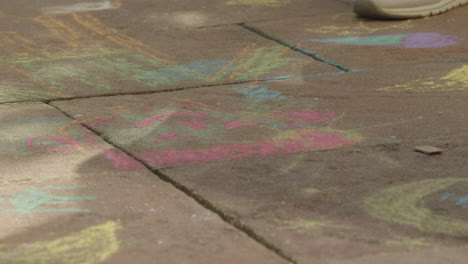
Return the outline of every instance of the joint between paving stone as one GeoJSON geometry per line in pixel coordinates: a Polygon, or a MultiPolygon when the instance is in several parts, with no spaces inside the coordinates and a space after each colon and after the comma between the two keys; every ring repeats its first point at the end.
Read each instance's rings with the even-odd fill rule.
{"type": "Polygon", "coordinates": [[[161,93],[174,92],[195,89],[207,88],[210,87],[228,85],[234,85],[255,82],[263,82],[274,81],[278,79],[275,77],[266,78],[250,79],[246,80],[242,80],[231,82],[224,82],[212,84],[205,84],[193,86],[189,86],[183,87],[173,88],[158,90],[152,90],[129,92],[120,92],[97,94],[95,95],[79,96],[57,97],[46,99],[21,100],[9,101],[0,102],[0,105],[5,104],[19,103],[23,103],[40,102],[48,104],[54,101],[69,101],[79,99],[85,99],[107,97],[119,96],[136,95],[145,95],[161,93]]]}
{"type": "Polygon", "coordinates": [[[177,189],[193,199],[203,207],[219,216],[223,221],[232,226],[266,248],[285,260],[292,264],[296,264],[299,263],[279,248],[262,236],[256,233],[252,228],[245,224],[236,217],[224,212],[223,210],[219,208],[213,203],[196,193],[191,189],[177,181],[176,181],[158,169],[152,168],[143,161],[136,157],[131,153],[120,147],[118,145],[98,131],[93,128],[88,126],[85,124],[80,122],[58,107],[50,103],[51,101],[46,104],[54,108],[70,119],[77,121],[83,126],[113,147],[121,151],[138,162],[157,176],[161,180],[170,184],[177,189]]]}
{"type": "Polygon", "coordinates": [[[205,208],[217,214],[224,221],[247,235],[258,243],[262,245],[268,249],[274,252],[282,258],[293,264],[297,264],[297,262],[290,256],[285,253],[281,249],[277,247],[266,239],[258,234],[249,226],[245,224],[237,218],[224,212],[223,210],[219,208],[214,204],[209,201],[202,196],[196,193],[192,190],[180,183],[174,180],[159,170],[151,168],[143,164],[161,179],[171,184],[175,187],[183,192],[195,200],[201,205],[205,208]]]}
{"type": "Polygon", "coordinates": [[[41,101],[45,103],[49,103],[55,101],[68,101],[78,99],[85,99],[96,98],[117,96],[138,95],[148,95],[153,94],[173,92],[189,90],[194,89],[198,89],[211,87],[227,85],[234,85],[252,82],[265,81],[269,81],[274,79],[273,76],[272,78],[258,79],[246,80],[242,80],[230,82],[223,82],[211,84],[204,84],[192,86],[180,87],[172,88],[157,90],[151,90],[130,92],[110,93],[85,96],[78,96],[58,98],[54,98],[47,100],[41,101]]]}
{"type": "Polygon", "coordinates": [[[272,36],[254,27],[243,24],[239,25],[250,31],[263,37],[276,42],[293,50],[297,52],[299,52],[316,60],[320,62],[322,62],[334,67],[344,72],[352,72],[353,70],[341,64],[337,63],[334,62],[324,57],[323,57],[316,53],[308,50],[303,49],[295,45],[286,42],[272,36]]]}

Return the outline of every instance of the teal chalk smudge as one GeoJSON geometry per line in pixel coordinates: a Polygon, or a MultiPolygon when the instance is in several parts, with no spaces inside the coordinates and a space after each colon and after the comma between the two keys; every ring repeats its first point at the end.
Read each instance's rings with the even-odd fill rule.
{"type": "Polygon", "coordinates": [[[94,200],[98,197],[90,196],[57,196],[48,194],[42,191],[42,189],[61,189],[65,190],[70,189],[78,189],[87,187],[85,186],[65,186],[53,187],[49,186],[41,189],[39,188],[33,187],[26,189],[16,196],[17,197],[6,199],[1,199],[0,201],[7,201],[16,207],[16,209],[8,210],[0,210],[0,213],[20,213],[25,214],[35,212],[89,212],[89,209],[71,208],[59,208],[37,209],[36,208],[43,205],[47,205],[62,204],[68,201],[85,200],[94,200]]]}
{"type": "Polygon", "coordinates": [[[468,208],[468,196],[463,196],[465,197],[458,198],[457,197],[456,202],[455,204],[459,206],[462,206],[464,208],[468,208]]]}
{"type": "Polygon", "coordinates": [[[442,61],[442,63],[457,63],[468,62],[468,59],[458,59],[454,60],[442,61]]]}
{"type": "Polygon", "coordinates": [[[392,35],[376,36],[354,37],[345,38],[325,39],[307,40],[304,42],[317,42],[330,43],[338,44],[361,45],[368,46],[391,45],[401,45],[404,41],[407,35],[392,35]]]}
{"type": "Polygon", "coordinates": [[[449,198],[453,201],[455,205],[465,208],[468,208],[468,196],[461,197],[457,197],[453,194],[449,192],[445,192],[440,198],[439,200],[441,201],[445,201],[449,200],[449,198]]]}
{"type": "Polygon", "coordinates": [[[245,86],[234,88],[233,89],[248,97],[248,98],[261,101],[266,100],[285,100],[287,96],[283,96],[280,92],[271,90],[266,87],[256,85],[258,86],[245,86]]]}
{"type": "MultiPolygon", "coordinates": [[[[156,80],[161,77],[169,80],[178,81],[182,81],[198,79],[205,80],[219,72],[222,68],[226,66],[231,62],[228,60],[200,60],[198,61],[192,61],[185,64],[174,66],[168,66],[161,68],[145,72],[137,76],[138,78],[150,81],[152,80],[156,80]]],[[[225,70],[225,72],[231,72],[233,65],[229,65],[225,70]]]]}
{"type": "MultiPolygon", "coordinates": [[[[184,64],[181,65],[181,67],[190,69],[195,71],[200,72],[206,75],[211,75],[215,74],[219,71],[224,67],[230,63],[230,60],[225,60],[219,59],[217,60],[204,60],[194,61],[184,64]]],[[[230,67],[229,65],[227,70],[228,72],[231,70],[229,69],[233,67],[232,64],[230,67]]]]}
{"type": "Polygon", "coordinates": [[[87,188],[87,185],[78,185],[76,186],[48,186],[41,189],[78,189],[87,188]]]}
{"type": "Polygon", "coordinates": [[[452,196],[452,194],[447,192],[445,193],[440,197],[440,201],[444,201],[448,199],[448,198],[452,196]]]}
{"type": "Polygon", "coordinates": [[[290,79],[297,78],[317,77],[320,76],[329,76],[345,74],[357,72],[369,71],[367,70],[362,70],[356,69],[358,70],[354,70],[335,72],[322,73],[303,75],[291,75],[272,77],[253,79],[247,80],[253,82],[258,81],[273,82],[290,79]]]}

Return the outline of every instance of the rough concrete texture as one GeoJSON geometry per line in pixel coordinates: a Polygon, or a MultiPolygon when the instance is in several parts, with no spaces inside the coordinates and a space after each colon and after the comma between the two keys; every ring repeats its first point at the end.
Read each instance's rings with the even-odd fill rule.
{"type": "Polygon", "coordinates": [[[0,221],[2,228],[0,255],[1,263],[69,263],[73,264],[118,263],[154,263],[154,259],[166,263],[249,263],[288,263],[227,223],[216,214],[206,209],[169,184],[162,181],[147,169],[123,153],[109,145],[75,121],[70,119],[51,106],[39,103],[1,104],[2,137],[0,141],[1,177],[0,221]],[[114,164],[131,164],[132,171],[115,168],[114,164]],[[104,155],[102,159],[86,162],[99,153],[104,155]]]}
{"type": "Polygon", "coordinates": [[[234,215],[291,255],[300,263],[367,263],[363,259],[385,263],[398,257],[404,262],[413,259],[410,263],[424,263],[429,260],[439,264],[443,259],[449,263],[463,263],[462,255],[466,260],[466,224],[468,214],[461,201],[466,195],[466,178],[460,178],[467,172],[466,158],[467,146],[460,147],[459,142],[440,144],[451,154],[430,159],[401,145],[386,145],[349,148],[331,151],[307,152],[300,154],[270,156],[266,159],[257,157],[246,160],[201,164],[189,168],[183,166],[162,170],[168,175],[196,190],[217,203],[225,211],[234,215]],[[434,259],[421,256],[428,253],[438,257],[434,259]],[[450,255],[443,254],[447,251],[458,252],[450,255]]]}
{"type": "Polygon", "coordinates": [[[441,15],[426,19],[386,21],[375,21],[359,18],[349,12],[337,13],[333,15],[328,15],[260,22],[247,23],[246,26],[263,33],[271,37],[309,52],[314,52],[335,62],[346,66],[352,69],[364,69],[386,67],[393,64],[412,64],[463,59],[467,58],[466,49],[468,34],[462,25],[468,24],[467,7],[463,7],[441,15]]]}
{"type": "Polygon", "coordinates": [[[191,263],[294,263],[315,264],[466,263],[468,230],[468,118],[468,65],[466,25],[468,6],[428,19],[400,21],[376,21],[357,18],[351,11],[351,0],[223,0],[161,1],[139,0],[0,1],[0,263],[12,264],[191,263]],[[429,155],[415,151],[419,145],[442,149],[442,154],[429,155]]]}
{"type": "Polygon", "coordinates": [[[20,0],[12,2],[1,1],[0,6],[1,16],[10,18],[19,17],[37,16],[46,14],[59,15],[74,13],[90,13],[122,30],[135,30],[139,31],[143,25],[146,32],[179,28],[188,28],[214,26],[241,23],[248,21],[258,21],[275,19],[287,17],[314,16],[321,14],[332,14],[338,11],[344,12],[349,11],[351,0],[196,0],[160,0],[156,1],[140,0],[100,0],[92,1],[60,0],[34,1],[20,0]]]}
{"type": "Polygon", "coordinates": [[[458,125],[466,122],[467,107],[466,102],[467,82],[456,79],[466,74],[466,66],[462,63],[444,64],[427,64],[411,71],[406,68],[367,71],[321,76],[310,76],[277,81],[246,83],[148,95],[118,96],[111,98],[92,98],[52,102],[57,106],[87,126],[97,131],[114,143],[138,156],[156,168],[170,167],[180,165],[256,156],[338,148],[357,145],[429,140],[435,138],[466,135],[468,127],[458,125]],[[431,77],[418,79],[423,72],[439,70],[431,77]]]}
{"type": "MultiPolygon", "coordinates": [[[[444,90],[437,87],[451,88],[449,82],[459,81],[443,78],[466,66],[460,63],[445,64],[428,64],[412,72],[404,68],[357,72],[337,75],[296,78],[273,82],[249,83],[160,94],[87,99],[53,102],[58,107],[149,166],[162,170],[164,174],[214,203],[216,207],[251,227],[301,263],[322,263],[369,255],[373,258],[405,255],[407,250],[414,247],[416,254],[429,248],[463,246],[465,242],[456,236],[466,237],[468,211],[463,209],[464,190],[454,191],[449,186],[465,183],[463,175],[468,169],[466,159],[468,126],[459,126],[466,123],[466,89],[444,90]],[[414,152],[413,147],[421,144],[442,147],[448,154],[438,158],[414,152]],[[417,81],[416,77],[435,69],[441,71],[428,80],[417,81]],[[423,87],[421,83],[432,83],[429,90],[413,90],[408,88],[423,87]],[[443,212],[447,217],[438,220],[433,212],[443,212]],[[397,76],[402,85],[394,86],[393,76],[397,76]],[[418,205],[423,201],[431,205],[428,210],[418,205]]],[[[88,163],[102,159],[101,155],[91,159],[88,163]]],[[[467,85],[462,82],[453,87],[461,88],[467,85]]]]}

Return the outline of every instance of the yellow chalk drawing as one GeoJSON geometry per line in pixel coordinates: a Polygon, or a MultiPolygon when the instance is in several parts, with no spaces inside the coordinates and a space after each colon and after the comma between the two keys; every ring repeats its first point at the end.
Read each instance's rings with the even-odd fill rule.
{"type": "Polygon", "coordinates": [[[277,7],[282,6],[287,4],[291,1],[287,0],[231,0],[226,3],[228,5],[244,5],[263,6],[277,7]]]}
{"type": "Polygon", "coordinates": [[[311,196],[316,194],[328,192],[333,192],[337,190],[337,188],[318,189],[316,188],[310,187],[308,188],[304,188],[300,189],[300,194],[307,196],[311,196]]]}
{"type": "Polygon", "coordinates": [[[468,179],[460,178],[444,178],[442,179],[436,179],[424,180],[396,186],[384,189],[376,192],[372,194],[364,200],[364,208],[371,216],[382,220],[412,226],[424,232],[429,232],[440,233],[457,236],[468,236],[468,222],[463,220],[435,214],[430,210],[424,207],[423,199],[427,196],[433,193],[449,187],[454,184],[462,182],[468,182],[468,179]]]}
{"type": "Polygon", "coordinates": [[[120,244],[116,235],[116,231],[120,229],[120,225],[115,222],[110,221],[104,224],[91,227],[70,235],[50,241],[38,242],[28,244],[24,244],[15,247],[7,245],[0,245],[0,262],[12,264],[49,264],[53,263],[70,264],[96,264],[105,260],[118,251],[120,244]]]}
{"type": "Polygon", "coordinates": [[[323,192],[323,191],[316,188],[303,188],[302,190],[301,188],[301,193],[305,194],[306,195],[312,195],[323,192]]]}
{"type": "MultiPolygon", "coordinates": [[[[385,26],[377,26],[373,27],[368,25],[368,22],[360,21],[357,25],[347,26],[324,26],[317,28],[313,28],[307,29],[304,31],[313,33],[324,34],[333,34],[347,36],[352,35],[371,34],[383,31],[394,29],[409,29],[415,26],[411,23],[411,19],[406,21],[393,23],[389,24],[385,23],[385,26]]],[[[351,21],[348,23],[352,23],[351,21]]]]}
{"type": "Polygon", "coordinates": [[[299,232],[303,232],[307,231],[316,230],[328,227],[337,228],[350,228],[342,225],[338,225],[331,221],[323,219],[317,220],[307,220],[300,218],[299,218],[295,220],[287,220],[283,221],[279,220],[277,222],[283,225],[281,228],[282,229],[294,230],[299,232]]]}
{"type": "Polygon", "coordinates": [[[387,240],[385,243],[386,245],[397,246],[413,248],[414,247],[429,247],[436,246],[434,243],[430,242],[425,239],[419,238],[400,238],[402,239],[392,240],[387,240]]]}
{"type": "MultiPolygon", "coordinates": [[[[346,131],[344,134],[342,130],[335,129],[330,127],[323,127],[319,130],[323,131],[340,134],[344,139],[355,142],[361,142],[365,139],[358,133],[353,131],[346,131]]],[[[279,140],[288,138],[295,139],[300,139],[301,137],[297,130],[288,130],[280,131],[279,129],[277,135],[272,138],[275,140],[279,140]]],[[[312,132],[316,131],[316,129],[310,128],[306,128],[301,130],[301,132],[312,132]]]]}
{"type": "Polygon", "coordinates": [[[451,72],[447,75],[441,78],[441,80],[455,81],[456,82],[462,83],[466,85],[468,85],[468,65],[464,65],[464,66],[458,69],[451,72]]]}
{"type": "Polygon", "coordinates": [[[418,92],[446,91],[457,91],[468,92],[468,64],[461,67],[452,71],[445,76],[437,78],[438,77],[432,77],[424,79],[417,79],[404,84],[381,88],[376,89],[380,91],[397,92],[403,92],[407,91],[418,92]]]}
{"type": "MultiPolygon", "coordinates": [[[[174,62],[163,59],[167,55],[135,39],[131,38],[115,29],[106,25],[96,18],[89,14],[79,15],[75,13],[58,18],[54,16],[44,15],[30,19],[42,25],[55,35],[63,40],[68,45],[62,48],[65,54],[52,54],[45,52],[47,56],[54,56],[50,59],[62,58],[68,54],[70,56],[80,58],[99,55],[129,53],[130,51],[137,52],[170,64],[176,64],[174,62]],[[90,41],[91,46],[86,46],[83,44],[88,44],[86,40],[90,41]],[[79,49],[79,55],[75,52],[79,49]]],[[[50,45],[46,47],[48,52],[50,49],[50,45]]],[[[57,48],[59,45],[55,45],[57,48]]]]}

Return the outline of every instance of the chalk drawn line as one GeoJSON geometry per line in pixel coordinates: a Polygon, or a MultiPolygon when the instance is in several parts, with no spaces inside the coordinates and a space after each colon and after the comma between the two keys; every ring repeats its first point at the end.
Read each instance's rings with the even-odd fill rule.
{"type": "Polygon", "coordinates": [[[48,241],[39,241],[28,243],[24,243],[17,246],[2,243],[0,246],[0,261],[11,264],[26,264],[49,263],[76,264],[96,264],[101,263],[117,252],[118,252],[121,243],[117,236],[117,231],[123,228],[121,225],[113,220],[102,224],[89,227],[80,231],[48,241]]]}
{"type": "Polygon", "coordinates": [[[24,214],[46,212],[90,212],[90,209],[70,208],[47,208],[43,209],[37,208],[46,205],[64,204],[70,201],[77,201],[94,200],[98,197],[92,196],[58,196],[49,194],[43,190],[51,190],[55,189],[60,190],[82,189],[87,187],[85,184],[80,186],[49,186],[41,188],[31,187],[24,190],[13,198],[1,198],[0,201],[7,202],[17,208],[15,209],[8,209],[0,210],[0,214],[6,214],[17,213],[24,214]]]}

